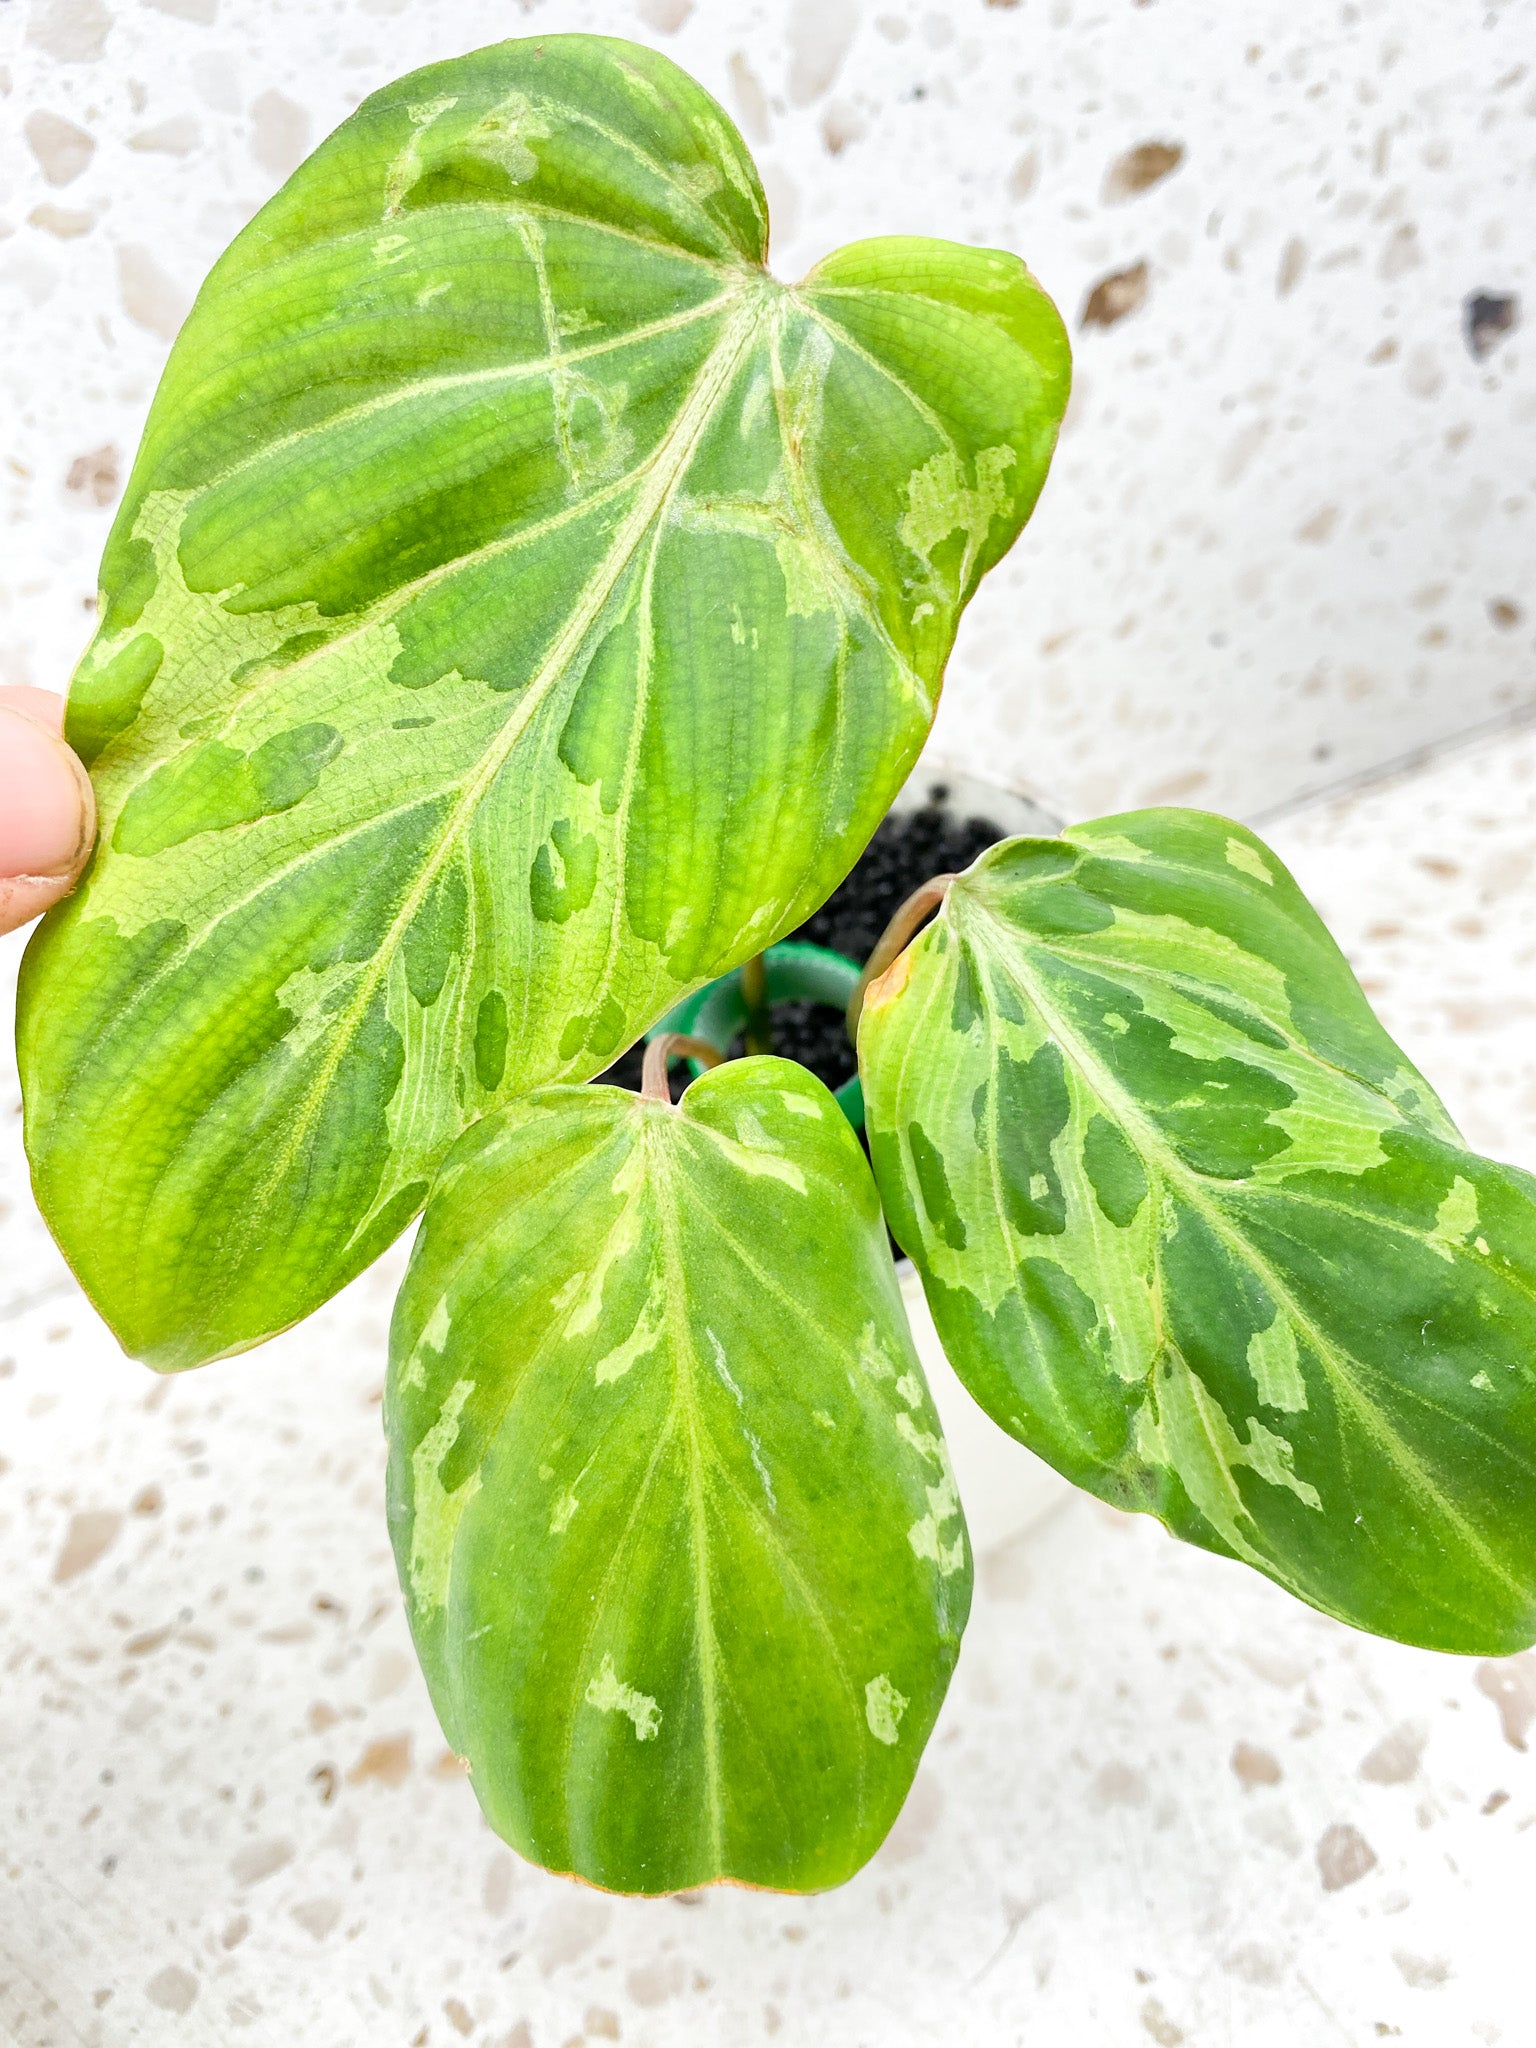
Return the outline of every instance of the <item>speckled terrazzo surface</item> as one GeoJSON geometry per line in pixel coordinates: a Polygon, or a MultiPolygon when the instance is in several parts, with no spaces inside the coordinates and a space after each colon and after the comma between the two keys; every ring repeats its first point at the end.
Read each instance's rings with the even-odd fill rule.
{"type": "MultiPolygon", "coordinates": [[[[1087,2041],[1113,2048],[1528,2042],[1536,1656],[1481,1666],[1352,1637],[1251,1576],[1079,1498],[984,1564],[961,1669],[906,1814],[870,1869],[839,1894],[797,1902],[729,1892],[649,1905],[608,1900],[532,1873],[494,1842],[436,1728],[411,1656],[383,1526],[378,1392],[398,1251],[312,1322],[258,1355],[168,1383],[125,1363],[65,1275],[29,1202],[9,1065],[0,1077],[0,2032],[5,2048],[570,2048],[571,2043],[939,2048],[1087,2041]]],[[[270,4],[225,0],[0,0],[0,675],[58,686],[85,635],[96,554],[169,337],[202,270],[308,145],[370,88],[412,64],[506,34],[589,26],[658,42],[722,94],[763,159],[786,276],[850,236],[908,227],[1019,247],[1074,321],[1080,396],[1036,528],[967,624],[937,740],[951,761],[1034,788],[1063,815],[1170,797],[1256,815],[1536,700],[1529,566],[1535,381],[1519,321],[1468,345],[1468,298],[1530,299],[1536,36],[1528,8],[1055,0],[910,6],[831,0],[270,4]]],[[[1514,732],[1267,828],[1348,949],[1382,1013],[1478,1145],[1536,1168],[1536,736],[1514,732]]]]}

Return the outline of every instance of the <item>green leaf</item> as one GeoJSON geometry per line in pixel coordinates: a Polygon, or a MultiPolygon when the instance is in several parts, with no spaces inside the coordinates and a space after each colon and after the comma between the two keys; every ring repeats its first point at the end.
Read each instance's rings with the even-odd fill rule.
{"type": "Polygon", "coordinates": [[[860,244],[788,288],[764,270],[767,220],[756,171],[722,110],[663,57],[617,41],[554,36],[505,44],[417,73],[371,98],[300,169],[216,265],[173,351],[104,561],[101,627],[71,687],[69,736],[93,764],[103,838],[86,883],[33,943],[19,1025],[30,1145],[43,1210],[88,1291],[129,1350],[170,1369],[253,1344],[322,1302],[410,1220],[438,1161],[466,1124],[530,1086],[594,1074],[682,996],[800,923],[850,867],[923,744],[960,610],[1019,530],[1042,484],[1067,390],[1067,342],[1054,310],[1015,256],[909,239],[860,244]]]}
{"type": "Polygon", "coordinates": [[[859,1048],[876,1174],[896,1236],[918,1263],[945,1349],[971,1391],[995,1419],[1074,1480],[1120,1507],[1156,1513],[1180,1536],[1253,1565],[1308,1602],[1357,1626],[1433,1648],[1499,1656],[1536,1637],[1536,1179],[1466,1151],[1437,1099],[1382,1030],[1339,951],[1277,857],[1243,827],[1199,812],[1154,809],[1079,826],[1059,840],[1017,839],[990,851],[952,887],[942,913],[870,992],[859,1048]]]}
{"type": "Polygon", "coordinates": [[[676,1109],[608,1087],[548,1089],[493,1115],[460,1141],[434,1189],[395,1316],[386,1402],[391,1530],[416,1640],[438,1714],[493,1827],[532,1861],[615,1890],[657,1893],[722,1879],[799,1891],[840,1883],[873,1853],[899,1810],[944,1694],[969,1606],[971,1564],[947,1452],[905,1321],[876,1193],[856,1139],[823,1085],[794,1063],[759,1057],[725,1065],[692,1085],[676,1109]]]}

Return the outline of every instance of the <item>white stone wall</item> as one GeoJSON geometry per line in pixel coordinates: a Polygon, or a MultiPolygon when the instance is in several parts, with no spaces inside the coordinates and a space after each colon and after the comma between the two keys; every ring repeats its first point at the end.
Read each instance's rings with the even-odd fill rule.
{"type": "Polygon", "coordinates": [[[1478,293],[1536,308],[1536,12],[1521,0],[635,0],[0,0],[0,675],[61,685],[87,629],[96,553],[169,341],[210,261],[303,154],[366,93],[408,68],[507,35],[580,28],[636,37],[666,49],[722,97],[759,155],[774,212],[776,268],[793,277],[839,241],[886,231],[926,232],[1017,248],[1054,294],[1075,330],[1079,381],[1056,469],[1029,537],[977,601],[956,655],[936,746],[949,757],[1031,787],[1064,816],[1174,798],[1259,817],[1294,798],[1536,702],[1536,603],[1531,596],[1536,355],[1518,322],[1473,355],[1464,309],[1478,293]],[[1097,302],[1122,313],[1111,325],[1081,325],[1095,286],[1130,275],[1097,302]]]}

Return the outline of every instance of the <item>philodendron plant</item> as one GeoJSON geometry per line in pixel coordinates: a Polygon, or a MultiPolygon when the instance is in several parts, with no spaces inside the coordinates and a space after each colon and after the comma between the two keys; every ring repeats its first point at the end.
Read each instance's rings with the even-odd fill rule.
{"type": "Polygon", "coordinates": [[[672,1030],[652,1039],[640,1094],[587,1082],[693,992],[761,956],[823,901],[858,856],[922,748],[962,608],[1034,507],[1069,389],[1068,344],[1053,306],[1015,256],[912,238],[854,244],[788,287],[767,274],[763,191],[730,120],[670,62],[626,43],[557,36],[506,44],[419,72],[370,99],[300,169],[215,266],[173,351],[103,563],[101,627],[72,684],[67,730],[94,774],[102,839],[82,887],[37,934],[23,968],[19,1036],[37,1198],[84,1287],[131,1354],[173,1372],[253,1346],[312,1312],[427,1208],[395,1316],[386,1402],[391,1527],[412,1625],[437,1710],[494,1827],[529,1858],[610,1888],[653,1893],[721,1879],[809,1890],[855,1872],[895,1818],[942,1701],[968,1611],[972,1562],[950,1462],[903,1312],[884,1222],[917,1265],[955,1371],[999,1424],[1094,1493],[1263,1572],[1324,1612],[1415,1644],[1498,1655],[1536,1635],[1536,1181],[1467,1152],[1278,859],[1242,826],[1192,811],[1151,810],[1002,845],[918,895],[853,996],[873,1175],[848,1117],[804,1067],[682,1040],[712,1068],[671,1102],[672,1030]]]}

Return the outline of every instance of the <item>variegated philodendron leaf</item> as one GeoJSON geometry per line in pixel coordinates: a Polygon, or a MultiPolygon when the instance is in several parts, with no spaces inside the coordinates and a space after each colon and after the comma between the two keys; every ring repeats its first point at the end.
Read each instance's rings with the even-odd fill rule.
{"type": "Polygon", "coordinates": [[[1501,1655],[1536,1636],[1536,1180],[1467,1151],[1434,1095],[1385,1034],[1328,933],[1275,855],[1243,827],[1199,812],[1154,809],[996,847],[953,886],[941,915],[870,992],[859,1049],[877,1178],[897,1237],[918,1263],[946,1351],[974,1395],[1000,1423],[1076,1481],[1121,1507],[1155,1512],[1180,1536],[1253,1565],[1308,1602],[1358,1626],[1432,1648],[1501,1655]]]}
{"type": "Polygon", "coordinates": [[[1014,256],[911,239],[850,246],[790,288],[765,272],[767,221],[757,173],[724,113],[665,58],[619,42],[558,35],[498,46],[415,74],[370,99],[301,168],[216,265],[174,350],[105,556],[101,626],[71,688],[68,734],[92,764],[103,837],[86,884],[40,933],[26,967],[20,1038],[36,1184],[45,1213],[88,1290],[129,1350],[169,1369],[252,1344],[324,1300],[416,1213],[436,1163],[467,1123],[529,1086],[593,1074],[683,994],[799,923],[850,867],[923,743],[961,607],[1027,517],[1045,474],[1068,384],[1067,344],[1056,312],[1014,256]]]}
{"type": "Polygon", "coordinates": [[[619,1890],[661,1892],[723,1878],[799,1891],[841,1882],[869,1858],[896,1816],[941,1703],[971,1601],[971,1560],[945,1442],[908,1332],[877,1196],[855,1135],[821,1082],[791,1061],[748,1058],[695,1080],[676,1109],[608,1087],[551,1087],[484,1119],[452,1152],[435,1186],[394,1321],[386,1401],[391,1533],[432,1701],[494,1828],[534,1862],[619,1890]]]}
{"type": "Polygon", "coordinates": [[[799,1891],[841,1882],[873,1853],[898,1811],[945,1692],[971,1597],[968,1546],[947,1452],[906,1324],[875,1190],[856,1138],[825,1088],[797,1064],[762,1057],[730,1064],[693,1083],[676,1109],[608,1087],[547,1089],[494,1114],[461,1140],[436,1183],[395,1317],[386,1403],[391,1528],[418,1649],[441,1721],[495,1829],[532,1861],[615,1890],[657,1893],[723,1879],[799,1891]]]}

